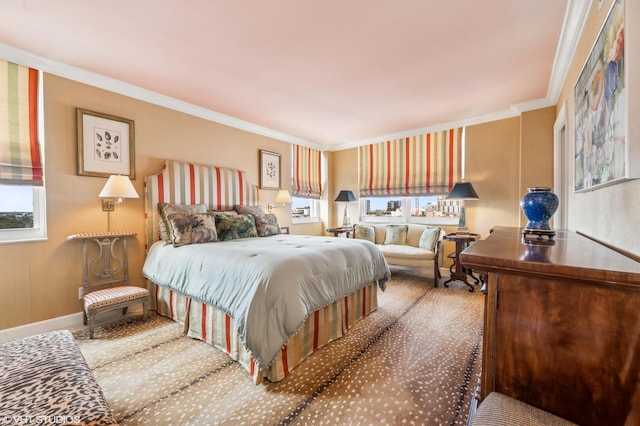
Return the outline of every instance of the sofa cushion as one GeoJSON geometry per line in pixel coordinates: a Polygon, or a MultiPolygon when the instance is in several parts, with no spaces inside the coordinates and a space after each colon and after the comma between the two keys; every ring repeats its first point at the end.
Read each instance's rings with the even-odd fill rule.
{"type": "Polygon", "coordinates": [[[356,224],[354,227],[354,238],[359,239],[367,240],[375,244],[375,228],[372,226],[363,225],[356,224]]]}
{"type": "Polygon", "coordinates": [[[419,241],[418,246],[420,248],[426,249],[430,251],[434,251],[435,245],[439,239],[440,233],[440,228],[436,227],[426,227],[423,231],[419,241]]]}
{"type": "Polygon", "coordinates": [[[378,245],[385,258],[389,264],[410,267],[424,268],[428,265],[428,261],[432,261],[435,257],[435,253],[428,250],[406,245],[378,245]]]}
{"type": "Polygon", "coordinates": [[[386,228],[385,239],[383,243],[385,245],[405,245],[406,243],[408,227],[407,225],[387,225],[386,228]]]}

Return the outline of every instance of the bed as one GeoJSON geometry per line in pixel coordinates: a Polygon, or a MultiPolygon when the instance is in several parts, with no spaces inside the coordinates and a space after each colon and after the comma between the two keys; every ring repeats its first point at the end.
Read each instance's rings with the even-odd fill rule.
{"type": "Polygon", "coordinates": [[[377,309],[377,290],[383,289],[390,276],[389,268],[380,250],[368,241],[341,238],[287,235],[281,233],[274,215],[266,214],[259,204],[257,187],[247,181],[245,173],[238,170],[167,160],[161,172],[145,178],[145,206],[147,250],[143,271],[152,296],[152,305],[158,313],[182,324],[188,336],[204,341],[223,351],[246,368],[257,385],[265,379],[273,382],[280,381],[308,356],[328,343],[342,336],[357,322],[377,309]],[[190,233],[190,224],[195,221],[203,232],[190,233]],[[230,222],[239,227],[226,228],[230,222]]]}

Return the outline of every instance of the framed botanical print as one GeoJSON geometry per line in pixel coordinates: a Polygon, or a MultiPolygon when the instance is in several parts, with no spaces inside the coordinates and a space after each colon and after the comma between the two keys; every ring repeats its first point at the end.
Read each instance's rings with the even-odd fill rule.
{"type": "Polygon", "coordinates": [[[276,190],[280,189],[280,154],[263,150],[260,150],[260,189],[272,189],[276,190]]]}
{"type": "Polygon", "coordinates": [[[77,128],[77,174],[83,176],[108,177],[115,174],[127,176],[131,179],[135,179],[135,142],[134,121],[127,119],[77,108],[76,112],[77,128]]]}

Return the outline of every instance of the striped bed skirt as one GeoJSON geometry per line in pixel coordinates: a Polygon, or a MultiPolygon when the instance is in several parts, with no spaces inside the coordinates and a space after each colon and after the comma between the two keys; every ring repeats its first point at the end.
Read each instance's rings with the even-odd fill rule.
{"type": "Polygon", "coordinates": [[[289,338],[269,367],[261,369],[249,350],[246,349],[237,332],[234,321],[229,315],[217,308],[153,283],[149,283],[150,289],[156,312],[161,315],[168,317],[184,326],[184,331],[187,336],[207,342],[241,364],[250,374],[256,384],[260,384],[265,378],[273,382],[280,381],[307,357],[330,342],[344,336],[355,323],[377,309],[377,284],[372,284],[349,295],[312,313],[295,335],[289,338]]]}

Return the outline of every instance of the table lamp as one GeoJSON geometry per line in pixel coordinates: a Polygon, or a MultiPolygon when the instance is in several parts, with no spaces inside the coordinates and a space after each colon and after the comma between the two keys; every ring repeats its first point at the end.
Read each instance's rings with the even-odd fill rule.
{"type": "Polygon", "coordinates": [[[355,202],[356,198],[352,191],[348,190],[341,190],[338,195],[334,201],[337,202],[345,202],[345,207],[343,216],[343,220],[342,227],[344,228],[348,228],[352,227],[349,214],[348,205],[349,202],[355,202]]]}
{"type": "Polygon", "coordinates": [[[466,218],[466,212],[464,202],[464,200],[479,199],[479,198],[471,183],[467,182],[457,182],[446,199],[456,199],[460,200],[460,211],[458,228],[456,234],[459,235],[468,235],[469,231],[467,227],[466,218]]]}

